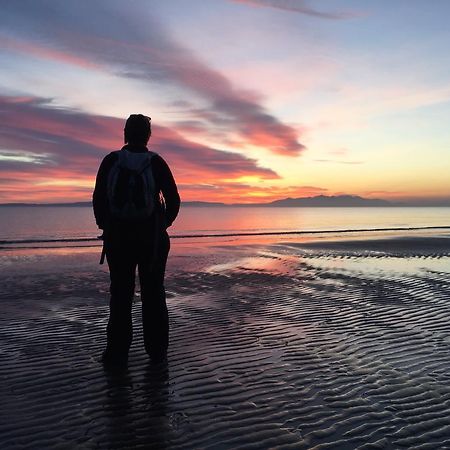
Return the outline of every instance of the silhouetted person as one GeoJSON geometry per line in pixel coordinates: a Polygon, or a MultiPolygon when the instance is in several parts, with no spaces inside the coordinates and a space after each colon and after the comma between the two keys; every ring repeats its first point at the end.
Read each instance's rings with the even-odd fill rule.
{"type": "Polygon", "coordinates": [[[103,160],[98,171],[93,198],[94,213],[98,227],[103,230],[104,249],[110,272],[110,313],[107,329],[107,345],[102,357],[103,364],[126,364],[132,339],[132,303],[135,287],[136,266],[138,270],[141,289],[143,329],[145,349],[153,361],[165,360],[169,339],[169,329],[164,282],[165,268],[170,246],[169,238],[165,228],[171,226],[179,211],[180,199],[175,181],[167,164],[161,157],[147,149],[147,144],[151,134],[151,123],[148,117],[139,114],[130,116],[126,122],[124,133],[125,146],[121,150],[110,153],[103,160]]]}

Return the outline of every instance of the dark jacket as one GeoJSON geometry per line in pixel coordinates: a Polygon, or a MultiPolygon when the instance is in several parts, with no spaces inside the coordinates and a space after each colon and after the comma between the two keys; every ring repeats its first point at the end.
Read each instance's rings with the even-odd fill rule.
{"type": "MultiPolygon", "coordinates": [[[[165,222],[165,227],[170,227],[178,214],[180,206],[180,199],[175,181],[171,172],[167,164],[160,155],[155,155],[151,161],[152,172],[155,182],[156,193],[158,198],[157,209],[156,213],[160,214],[165,222]],[[162,193],[162,199],[159,194],[162,193]]],[[[107,187],[109,171],[117,160],[117,154],[113,151],[104,158],[99,168],[96,179],[96,183],[93,195],[93,205],[96,222],[100,229],[107,229],[113,224],[110,216],[108,204],[107,187]]],[[[147,147],[126,145],[124,148],[132,152],[148,152],[147,147]]]]}

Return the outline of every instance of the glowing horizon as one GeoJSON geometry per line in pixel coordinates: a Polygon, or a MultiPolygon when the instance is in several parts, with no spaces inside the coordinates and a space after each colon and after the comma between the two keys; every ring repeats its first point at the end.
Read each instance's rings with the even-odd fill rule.
{"type": "Polygon", "coordinates": [[[162,155],[172,168],[183,200],[234,203],[267,202],[281,198],[347,194],[395,200],[450,199],[450,153],[450,100],[449,63],[443,56],[450,40],[446,19],[450,5],[439,2],[430,7],[426,1],[412,0],[407,5],[381,1],[367,9],[355,0],[312,1],[292,0],[216,0],[207,3],[196,0],[189,1],[189,10],[181,0],[162,2],[135,1],[132,9],[122,2],[99,0],[88,6],[72,0],[66,2],[25,0],[3,4],[0,38],[0,59],[5,70],[0,73],[0,202],[58,202],[89,201],[101,158],[122,146],[124,121],[130,113],[143,113],[152,116],[153,134],[148,147],[162,155]]]}

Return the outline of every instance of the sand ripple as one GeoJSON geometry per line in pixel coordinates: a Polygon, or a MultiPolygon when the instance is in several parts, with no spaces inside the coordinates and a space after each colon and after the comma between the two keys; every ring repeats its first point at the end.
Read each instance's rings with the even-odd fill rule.
{"type": "Polygon", "coordinates": [[[223,258],[192,272],[175,257],[167,279],[172,334],[168,366],[150,366],[143,350],[138,303],[134,307],[135,335],[127,373],[106,373],[97,360],[104,345],[107,278],[92,262],[92,270],[72,268],[65,276],[8,274],[8,293],[1,298],[6,315],[1,319],[0,382],[2,405],[0,416],[1,449],[93,448],[254,449],[266,448],[321,449],[431,449],[450,448],[450,258],[445,252],[385,255],[328,248],[322,250],[286,245],[248,248],[242,255],[225,249],[223,258]]]}

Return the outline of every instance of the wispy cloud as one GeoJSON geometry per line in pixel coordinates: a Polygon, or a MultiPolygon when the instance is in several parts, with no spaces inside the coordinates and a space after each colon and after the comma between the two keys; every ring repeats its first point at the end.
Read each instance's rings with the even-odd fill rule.
{"type": "MultiPolygon", "coordinates": [[[[106,116],[92,115],[75,110],[52,107],[51,100],[31,97],[0,97],[0,115],[1,119],[0,132],[0,173],[2,173],[2,195],[0,201],[9,201],[21,195],[20,200],[31,200],[40,195],[48,197],[47,201],[55,201],[61,197],[61,191],[66,197],[80,200],[88,200],[89,185],[93,187],[96,171],[101,160],[107,152],[120,148],[123,140],[123,120],[106,116]],[[58,184],[49,183],[58,179],[58,184]],[[16,181],[11,183],[7,179],[16,181]]],[[[270,169],[258,166],[256,161],[239,154],[219,150],[187,140],[175,130],[155,125],[150,143],[151,148],[161,154],[170,164],[177,180],[181,184],[187,186],[201,182],[205,184],[213,184],[225,189],[233,185],[229,180],[239,180],[243,177],[253,177],[258,180],[279,180],[278,174],[270,169]]]]}
{"type": "Polygon", "coordinates": [[[309,6],[307,1],[301,0],[231,0],[236,3],[241,3],[257,7],[266,7],[303,14],[319,18],[335,20],[349,19],[361,16],[358,13],[349,11],[341,11],[331,12],[321,11],[309,6]]]}
{"type": "Polygon", "coordinates": [[[272,184],[261,186],[256,186],[243,183],[226,183],[220,185],[216,184],[201,185],[203,184],[182,185],[181,187],[189,199],[201,201],[206,199],[205,193],[216,201],[227,203],[266,203],[271,201],[289,197],[293,198],[314,196],[329,193],[326,188],[311,186],[284,186],[272,184]]]}
{"type": "Polygon", "coordinates": [[[0,36],[0,49],[8,50],[14,52],[28,54],[39,58],[59,61],[59,62],[77,66],[89,69],[100,68],[98,64],[94,61],[88,60],[88,59],[69,54],[66,52],[35,42],[31,42],[17,38],[13,38],[2,33],[0,36]]]}
{"type": "Polygon", "coordinates": [[[109,1],[96,1],[89,4],[89,8],[85,10],[78,1],[48,1],[44,3],[28,0],[19,3],[9,2],[3,6],[0,24],[14,36],[22,32],[20,44],[15,44],[10,37],[8,45],[36,55],[84,66],[95,65],[106,66],[123,76],[144,80],[154,89],[161,83],[177,86],[206,100],[212,113],[207,120],[213,124],[228,122],[228,132],[238,134],[247,144],[264,148],[276,154],[296,156],[305,149],[299,141],[298,131],[273,115],[257,100],[257,96],[241,90],[218,71],[212,68],[192,51],[174,40],[162,26],[148,14],[148,9],[136,4],[133,12],[126,3],[109,1]],[[23,39],[28,39],[34,43],[24,44],[23,39]]]}
{"type": "Polygon", "coordinates": [[[5,161],[10,162],[23,162],[41,165],[42,164],[46,164],[48,161],[49,155],[29,152],[7,152],[0,150],[0,163],[5,161]]]}
{"type": "Polygon", "coordinates": [[[344,160],[332,159],[314,159],[313,161],[321,163],[331,163],[340,164],[355,165],[362,164],[365,162],[361,161],[344,160]]]}
{"type": "Polygon", "coordinates": [[[336,156],[344,156],[348,155],[349,151],[349,150],[343,147],[339,148],[336,149],[332,150],[331,149],[328,153],[331,155],[336,156]]]}

